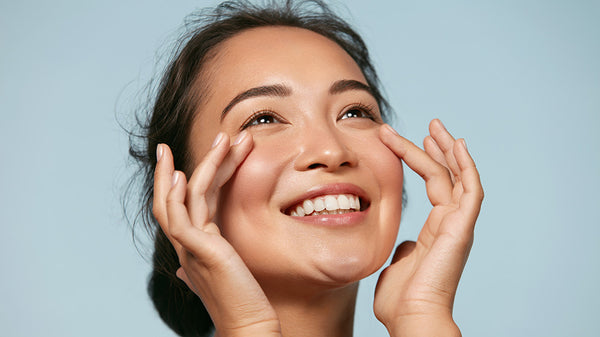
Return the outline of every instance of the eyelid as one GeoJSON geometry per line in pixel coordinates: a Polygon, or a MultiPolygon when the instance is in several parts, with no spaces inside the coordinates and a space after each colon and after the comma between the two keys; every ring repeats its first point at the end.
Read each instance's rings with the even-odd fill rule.
{"type": "Polygon", "coordinates": [[[252,124],[258,117],[265,116],[270,116],[274,118],[277,122],[282,123],[287,123],[287,121],[280,115],[270,109],[266,108],[268,109],[262,109],[255,112],[250,115],[242,124],[240,128],[240,132],[241,131],[249,127],[256,126],[258,125],[252,125],[252,124]]]}
{"type": "Polygon", "coordinates": [[[383,121],[377,112],[376,105],[370,104],[366,104],[358,102],[355,102],[344,107],[341,112],[337,120],[341,120],[345,114],[349,111],[353,109],[359,109],[363,112],[367,114],[373,121],[380,123],[383,121]]]}

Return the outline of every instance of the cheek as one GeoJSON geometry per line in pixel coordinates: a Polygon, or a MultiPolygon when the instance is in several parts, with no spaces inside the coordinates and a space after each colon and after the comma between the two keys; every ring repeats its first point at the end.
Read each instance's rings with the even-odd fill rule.
{"type": "Polygon", "coordinates": [[[374,180],[378,186],[378,203],[373,210],[377,212],[380,231],[381,253],[386,259],[393,248],[401,219],[402,209],[403,175],[403,168],[401,160],[386,145],[381,142],[377,136],[365,138],[361,146],[361,154],[362,162],[369,168],[374,180]]]}
{"type": "Polygon", "coordinates": [[[268,215],[271,210],[270,199],[285,166],[283,150],[273,145],[257,142],[251,152],[238,168],[232,177],[222,189],[218,212],[219,225],[226,238],[235,236],[248,235],[250,231],[259,228],[264,228],[263,224],[268,223],[268,215]]]}
{"type": "Polygon", "coordinates": [[[376,173],[378,180],[384,182],[382,189],[391,189],[392,191],[399,192],[398,198],[399,196],[401,198],[403,179],[403,170],[402,161],[383,143],[380,142],[374,146],[372,151],[373,159],[376,160],[377,166],[373,169],[376,173]]]}
{"type": "Polygon", "coordinates": [[[396,225],[400,222],[402,207],[403,177],[403,168],[401,160],[383,143],[379,142],[374,144],[371,153],[372,157],[370,163],[376,163],[372,169],[375,175],[381,191],[381,205],[388,217],[383,220],[396,225]]]}
{"type": "Polygon", "coordinates": [[[382,143],[377,134],[378,130],[372,131],[374,132],[360,138],[360,141],[353,144],[354,148],[359,152],[358,155],[363,165],[367,166],[377,182],[383,198],[389,199],[399,199],[401,206],[403,178],[403,170],[402,161],[386,145],[382,143]]]}

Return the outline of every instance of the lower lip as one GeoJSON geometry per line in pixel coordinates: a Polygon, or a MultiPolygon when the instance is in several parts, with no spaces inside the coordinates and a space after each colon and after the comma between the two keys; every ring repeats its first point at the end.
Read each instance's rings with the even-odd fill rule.
{"type": "Polygon", "coordinates": [[[319,215],[298,217],[296,216],[292,216],[293,219],[304,223],[323,226],[339,227],[354,226],[363,223],[365,219],[370,208],[366,208],[368,209],[358,212],[353,212],[341,214],[335,214],[319,215]]]}

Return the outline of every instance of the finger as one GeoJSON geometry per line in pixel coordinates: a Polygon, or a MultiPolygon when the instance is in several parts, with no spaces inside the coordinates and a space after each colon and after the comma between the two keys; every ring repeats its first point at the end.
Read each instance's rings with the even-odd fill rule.
{"type": "Polygon", "coordinates": [[[167,208],[166,204],[167,196],[171,188],[174,169],[173,158],[170,148],[165,144],[159,144],[157,147],[157,163],[155,169],[154,176],[153,207],[152,211],[159,224],[166,235],[170,240],[170,236],[168,231],[167,212],[167,208]]]}
{"type": "Polygon", "coordinates": [[[459,209],[464,215],[469,223],[474,226],[479,213],[482,202],[484,197],[484,193],[479,174],[474,161],[468,151],[464,139],[459,139],[454,146],[454,150],[461,173],[461,180],[463,188],[463,192],[460,198],[459,205],[459,209]]]}
{"type": "Polygon", "coordinates": [[[416,246],[416,242],[414,241],[404,241],[397,247],[395,251],[391,262],[392,264],[404,258],[412,253],[416,246]]]}
{"type": "Polygon", "coordinates": [[[433,119],[429,125],[429,130],[432,137],[443,153],[445,157],[447,165],[446,165],[451,171],[455,177],[460,177],[460,170],[455,158],[453,151],[453,148],[455,141],[454,137],[450,134],[442,123],[439,119],[433,119]]]}
{"type": "Polygon", "coordinates": [[[211,221],[217,210],[218,191],[231,177],[237,168],[250,152],[253,143],[251,135],[246,132],[242,132],[236,139],[233,146],[230,147],[228,141],[224,141],[215,147],[216,153],[214,156],[209,152],[201,164],[197,167],[192,176],[188,187],[187,198],[187,202],[192,222],[199,227],[211,221]]]}
{"type": "Polygon", "coordinates": [[[434,206],[451,202],[453,185],[447,168],[440,164],[424,151],[411,142],[396,133],[390,126],[386,124],[381,128],[380,133],[381,140],[387,146],[413,170],[425,180],[428,197],[434,206]]]}
{"type": "Polygon", "coordinates": [[[171,241],[180,259],[184,256],[185,250],[194,251],[194,246],[199,243],[194,241],[198,231],[194,227],[191,222],[185,203],[186,189],[186,181],[185,174],[180,171],[174,171],[172,179],[172,187],[168,194],[166,203],[167,207],[168,229],[172,239],[171,241]]]}
{"type": "Polygon", "coordinates": [[[184,267],[179,267],[176,272],[176,276],[186,284],[192,291],[197,292],[197,290],[194,285],[191,281],[187,274],[183,268],[184,267]]]}
{"type": "MultiPolygon", "coordinates": [[[[253,142],[252,135],[245,131],[240,133],[234,142],[229,152],[221,164],[214,179],[206,193],[210,193],[209,199],[212,199],[216,201],[216,197],[215,197],[217,190],[221,188],[233,175],[239,166],[245,159],[250,152],[253,146],[253,142]]],[[[209,218],[213,218],[215,209],[209,209],[209,218]]]]}
{"type": "Polygon", "coordinates": [[[444,154],[435,141],[431,136],[426,136],[423,142],[425,152],[428,154],[435,160],[439,163],[444,166],[449,170],[450,170],[448,165],[444,154]]]}
{"type": "Polygon", "coordinates": [[[216,175],[217,170],[229,151],[229,137],[226,133],[220,132],[216,137],[211,148],[206,154],[200,163],[196,167],[187,186],[187,200],[188,210],[193,223],[198,225],[200,229],[207,220],[208,208],[205,196],[206,192],[216,175]]]}

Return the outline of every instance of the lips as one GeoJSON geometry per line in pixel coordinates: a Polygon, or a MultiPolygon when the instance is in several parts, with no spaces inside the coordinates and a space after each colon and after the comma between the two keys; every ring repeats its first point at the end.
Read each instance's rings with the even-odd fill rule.
{"type": "Polygon", "coordinates": [[[286,215],[296,217],[304,217],[337,214],[343,214],[361,211],[366,209],[369,205],[365,192],[357,186],[352,184],[332,184],[311,189],[305,194],[282,210],[286,215]]]}

